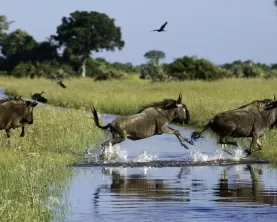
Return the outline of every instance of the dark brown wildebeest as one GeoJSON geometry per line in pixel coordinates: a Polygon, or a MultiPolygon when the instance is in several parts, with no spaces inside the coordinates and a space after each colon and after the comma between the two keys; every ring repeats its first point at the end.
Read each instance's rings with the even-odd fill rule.
{"type": "Polygon", "coordinates": [[[171,99],[166,99],[162,101],[153,103],[142,107],[137,114],[130,115],[126,116],[122,116],[118,117],[110,123],[105,126],[100,126],[98,115],[94,106],[92,110],[94,121],[96,126],[103,130],[111,129],[110,130],[113,138],[101,144],[104,153],[105,147],[110,141],[112,145],[117,144],[123,141],[127,138],[131,140],[138,140],[142,139],[156,135],[160,135],[164,133],[168,133],[173,134],[177,137],[182,146],[188,149],[187,145],[183,143],[182,139],[183,140],[188,143],[193,144],[189,139],[182,137],[179,131],[168,127],[171,122],[175,120],[182,120],[185,122],[189,121],[188,111],[186,107],[182,102],[182,96],[180,93],[177,100],[171,99]]]}
{"type": "Polygon", "coordinates": [[[27,101],[24,100],[19,97],[10,97],[0,100],[0,130],[5,130],[6,132],[7,137],[10,138],[10,130],[11,128],[16,129],[14,128],[22,127],[22,131],[20,135],[20,137],[24,137],[25,133],[24,128],[24,124],[33,124],[33,108],[38,104],[37,102],[27,101]]]}
{"type": "MultiPolygon", "coordinates": [[[[227,144],[231,145],[238,146],[237,142],[233,141],[227,141],[228,137],[238,138],[241,137],[252,137],[252,139],[249,150],[245,150],[248,156],[255,151],[261,150],[262,146],[259,138],[263,136],[265,131],[272,128],[276,125],[275,122],[277,119],[277,114],[275,118],[274,114],[277,110],[273,109],[269,110],[267,107],[270,105],[275,104],[276,101],[269,99],[265,99],[263,100],[256,100],[246,105],[240,107],[236,109],[224,112],[217,114],[204,126],[202,131],[198,132],[196,131],[192,133],[191,138],[193,140],[200,138],[203,133],[209,128],[220,137],[217,142],[223,145],[227,144]],[[258,150],[254,150],[255,144],[257,144],[259,148],[258,150]]],[[[232,155],[231,153],[223,149],[226,152],[232,155]]]]}
{"type": "Polygon", "coordinates": [[[33,94],[32,99],[42,103],[47,103],[48,100],[44,97],[41,95],[46,92],[42,91],[41,93],[37,93],[33,94]]]}

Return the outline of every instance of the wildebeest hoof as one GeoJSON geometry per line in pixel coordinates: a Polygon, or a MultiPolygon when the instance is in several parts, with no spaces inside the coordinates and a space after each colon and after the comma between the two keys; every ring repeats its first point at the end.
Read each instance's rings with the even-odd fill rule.
{"type": "Polygon", "coordinates": [[[99,155],[99,160],[102,161],[105,159],[105,153],[104,155],[103,153],[99,155]]]}
{"type": "Polygon", "coordinates": [[[247,158],[250,154],[251,156],[251,151],[247,149],[245,149],[244,152],[246,155],[247,158]]]}
{"type": "Polygon", "coordinates": [[[191,140],[190,140],[187,142],[191,145],[195,145],[193,141],[191,140]]]}

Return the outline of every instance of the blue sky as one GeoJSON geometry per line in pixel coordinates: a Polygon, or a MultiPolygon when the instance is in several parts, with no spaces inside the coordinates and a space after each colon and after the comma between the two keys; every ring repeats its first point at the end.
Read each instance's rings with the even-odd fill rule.
{"type": "Polygon", "coordinates": [[[115,19],[116,24],[122,28],[122,34],[126,46],[120,51],[92,54],[93,57],[103,57],[110,61],[130,62],[137,64],[146,62],[143,56],[146,51],[154,49],[161,50],[166,53],[165,62],[170,62],[174,59],[185,55],[202,57],[208,59],[217,64],[231,62],[238,59],[245,60],[251,59],[256,62],[271,63],[277,63],[277,9],[273,4],[273,0],[141,0],[137,1],[131,0],[81,0],[77,1],[69,0],[49,0],[45,1],[31,0],[2,0],[0,13],[6,15],[9,20],[15,20],[11,27],[11,31],[18,28],[25,30],[38,41],[43,41],[46,37],[56,33],[56,28],[61,22],[61,18],[76,10],[100,11],[115,19]],[[169,22],[164,33],[148,32],[152,29],[159,28],[165,21],[169,22]]]}

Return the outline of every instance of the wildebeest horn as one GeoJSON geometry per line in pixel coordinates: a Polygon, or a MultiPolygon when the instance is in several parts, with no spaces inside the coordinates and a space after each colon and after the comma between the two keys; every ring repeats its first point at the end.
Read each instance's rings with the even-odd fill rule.
{"type": "Polygon", "coordinates": [[[182,95],[183,94],[179,93],[179,96],[177,100],[177,103],[181,103],[182,101],[182,95]]]}
{"type": "Polygon", "coordinates": [[[276,97],[274,93],[274,100],[276,100],[276,97]]]}

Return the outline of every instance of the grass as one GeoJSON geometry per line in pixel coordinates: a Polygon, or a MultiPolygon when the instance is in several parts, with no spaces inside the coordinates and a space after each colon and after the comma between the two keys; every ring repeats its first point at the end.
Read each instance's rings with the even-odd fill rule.
{"type": "Polygon", "coordinates": [[[75,162],[81,159],[81,155],[86,147],[95,143],[101,136],[99,131],[94,128],[91,121],[88,121],[89,117],[87,112],[79,110],[59,110],[49,107],[43,107],[39,106],[34,109],[34,124],[26,126],[26,133],[24,138],[19,138],[20,129],[13,130],[11,141],[11,145],[8,144],[3,131],[0,137],[0,179],[0,215],[1,221],[50,221],[53,217],[55,211],[59,211],[58,215],[62,218],[64,210],[63,205],[59,203],[59,199],[72,171],[67,165],[75,162]]]}

